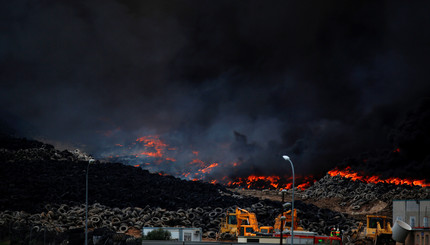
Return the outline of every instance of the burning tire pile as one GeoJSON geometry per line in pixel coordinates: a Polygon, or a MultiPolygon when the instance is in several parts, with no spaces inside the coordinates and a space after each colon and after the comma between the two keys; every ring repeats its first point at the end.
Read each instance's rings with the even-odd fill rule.
{"type": "MultiPolygon", "coordinates": [[[[90,229],[90,237],[98,237],[102,244],[111,244],[128,239],[129,245],[136,239],[128,235],[144,226],[165,227],[202,227],[204,237],[215,238],[222,218],[237,207],[256,213],[260,225],[273,225],[275,218],[281,211],[279,202],[243,196],[231,191],[220,185],[182,180],[173,177],[150,173],[148,171],[118,163],[103,163],[97,162],[89,167],[89,212],[88,225],[90,229]]],[[[66,240],[83,242],[83,230],[85,226],[85,180],[89,157],[81,152],[58,151],[51,146],[40,142],[0,136],[0,237],[28,241],[41,239],[58,243],[66,240]]],[[[326,234],[335,226],[347,232],[355,225],[355,220],[344,214],[305,203],[297,200],[294,204],[298,210],[299,223],[304,229],[326,234]]],[[[325,177],[305,192],[309,197],[324,198],[341,194],[345,201],[354,199],[354,195],[348,192],[352,190],[360,190],[369,195],[375,190],[368,186],[351,182],[335,177],[325,177]],[[329,189],[336,185],[343,189],[329,189]]]]}
{"type": "Polygon", "coordinates": [[[304,199],[311,198],[317,200],[328,198],[338,198],[340,201],[340,206],[344,206],[353,211],[357,211],[369,204],[379,201],[386,202],[390,208],[392,205],[392,200],[417,199],[430,199],[430,188],[423,188],[419,186],[398,185],[383,183],[367,183],[360,181],[354,181],[350,179],[339,176],[331,176],[327,174],[308,189],[304,191],[302,196],[304,199]]]}

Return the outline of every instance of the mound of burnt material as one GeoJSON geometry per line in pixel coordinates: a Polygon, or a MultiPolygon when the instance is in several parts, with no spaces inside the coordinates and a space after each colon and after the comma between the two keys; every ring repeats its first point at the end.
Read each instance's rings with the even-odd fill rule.
{"type": "MultiPolygon", "coordinates": [[[[8,139],[3,138],[1,142],[0,159],[0,209],[21,210],[33,212],[42,210],[45,205],[58,203],[72,205],[85,203],[85,187],[86,173],[89,162],[85,160],[90,158],[78,152],[59,151],[48,145],[23,139],[8,139]],[[21,141],[23,148],[19,147],[21,141]]],[[[161,176],[142,169],[117,163],[104,163],[97,162],[89,165],[88,177],[89,181],[89,203],[98,202],[108,206],[121,208],[136,206],[143,207],[147,206],[165,208],[172,210],[182,208],[186,209],[201,206],[221,207],[225,208],[235,205],[244,205],[256,202],[252,198],[240,199],[232,197],[232,192],[220,185],[183,180],[169,176],[161,176]]]]}
{"type": "MultiPolygon", "coordinates": [[[[279,202],[259,199],[255,197],[245,197],[228,190],[220,185],[184,180],[152,173],[142,169],[117,163],[104,163],[97,161],[89,165],[90,156],[78,151],[58,151],[52,146],[35,141],[3,137],[0,142],[0,236],[19,237],[25,234],[25,239],[47,239],[51,241],[81,239],[82,230],[85,226],[85,208],[86,172],[88,167],[89,193],[89,211],[88,222],[91,232],[106,228],[109,234],[102,234],[110,239],[119,239],[117,233],[126,234],[134,229],[139,229],[143,226],[163,226],[202,227],[205,237],[214,238],[219,229],[219,225],[226,213],[234,211],[238,206],[256,214],[260,225],[273,225],[276,217],[281,211],[279,202]],[[77,235],[73,235],[76,230],[77,235]]],[[[355,221],[339,213],[298,202],[296,204],[301,227],[322,234],[327,234],[330,228],[336,226],[348,231],[355,221]]]]}
{"type": "Polygon", "coordinates": [[[340,205],[343,206],[348,205],[353,210],[358,210],[365,205],[377,201],[382,201],[391,205],[394,199],[430,199],[430,188],[424,188],[419,186],[403,185],[399,185],[384,183],[366,183],[359,180],[353,180],[339,176],[330,176],[328,174],[322,178],[305,191],[302,196],[304,198],[312,198],[318,200],[325,198],[337,198],[341,201],[340,205]]]}

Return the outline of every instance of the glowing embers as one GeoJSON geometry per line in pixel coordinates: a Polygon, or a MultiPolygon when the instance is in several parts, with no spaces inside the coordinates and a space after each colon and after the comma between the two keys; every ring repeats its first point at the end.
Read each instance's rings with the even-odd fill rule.
{"type": "Polygon", "coordinates": [[[331,176],[340,176],[345,178],[349,178],[355,181],[361,181],[367,183],[383,183],[399,185],[404,185],[419,186],[426,187],[430,186],[425,180],[404,179],[392,177],[384,179],[383,179],[379,176],[375,175],[371,176],[368,176],[355,172],[349,166],[344,169],[340,170],[336,168],[327,173],[331,176]]]}

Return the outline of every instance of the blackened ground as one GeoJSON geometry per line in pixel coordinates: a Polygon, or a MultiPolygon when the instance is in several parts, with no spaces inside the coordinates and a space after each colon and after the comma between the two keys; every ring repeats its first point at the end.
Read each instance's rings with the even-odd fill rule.
{"type": "MultiPolygon", "coordinates": [[[[85,202],[85,180],[88,161],[80,161],[76,154],[66,151],[57,151],[52,146],[29,140],[12,138],[3,136],[0,141],[0,210],[22,210],[31,212],[43,210],[44,205],[56,203],[63,204],[80,204],[85,202]]],[[[97,162],[89,166],[89,203],[99,203],[113,207],[144,207],[148,205],[152,207],[159,207],[171,210],[186,208],[208,206],[216,207],[245,206],[257,202],[257,198],[239,199],[232,197],[232,192],[220,185],[183,180],[170,176],[162,176],[158,174],[154,174],[142,169],[117,163],[103,163],[97,162]]]]}
{"type": "MultiPolygon", "coordinates": [[[[85,187],[86,171],[89,166],[89,191],[90,217],[92,228],[109,228],[116,232],[127,230],[145,225],[191,226],[202,227],[205,235],[209,237],[214,237],[225,211],[240,207],[256,213],[260,225],[273,225],[276,216],[281,213],[279,200],[260,199],[254,196],[243,196],[220,185],[183,180],[173,177],[150,173],[143,169],[117,163],[104,163],[97,161],[88,166],[90,157],[80,152],[59,151],[49,145],[30,140],[14,138],[2,135],[0,139],[0,218],[4,218],[0,237],[21,234],[20,229],[31,235],[32,229],[40,230],[41,224],[52,232],[63,233],[83,226],[83,205],[85,201],[85,187]],[[8,228],[14,224],[13,230],[8,228]],[[30,223],[26,221],[30,217],[30,223]]],[[[355,227],[355,220],[345,215],[329,209],[299,201],[295,202],[301,227],[326,235],[335,225],[346,232],[355,227]]]]}

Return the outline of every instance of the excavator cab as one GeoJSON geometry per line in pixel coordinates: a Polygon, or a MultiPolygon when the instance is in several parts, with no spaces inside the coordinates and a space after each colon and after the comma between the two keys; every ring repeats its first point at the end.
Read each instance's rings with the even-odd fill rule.
{"type": "Polygon", "coordinates": [[[256,232],[253,227],[254,226],[248,225],[241,225],[239,231],[239,236],[256,236],[256,232]]]}
{"type": "Polygon", "coordinates": [[[368,226],[369,230],[371,228],[376,229],[378,224],[379,223],[382,229],[385,229],[386,227],[386,222],[385,217],[379,216],[368,216],[368,226]]]}
{"type": "MultiPolygon", "coordinates": [[[[281,226],[281,217],[284,216],[285,218],[282,225],[283,229],[291,229],[291,220],[292,222],[291,215],[291,210],[288,210],[278,215],[275,219],[274,229],[276,232],[280,232],[281,226]]],[[[298,225],[299,220],[297,216],[297,211],[295,208],[293,213],[294,217],[294,230],[304,230],[303,228],[298,225]]]]}
{"type": "Polygon", "coordinates": [[[237,225],[237,219],[236,214],[229,214],[228,217],[228,224],[231,225],[237,225]]]}
{"type": "Polygon", "coordinates": [[[255,236],[255,233],[258,232],[258,224],[255,213],[251,213],[246,210],[237,207],[234,213],[228,213],[220,225],[220,234],[227,233],[233,236],[255,236]]]}
{"type": "Polygon", "coordinates": [[[237,218],[236,213],[228,213],[224,220],[223,221],[220,226],[220,233],[228,233],[233,235],[233,234],[235,235],[237,231],[237,218]]]}
{"type": "Polygon", "coordinates": [[[265,234],[272,234],[273,232],[273,227],[271,226],[261,226],[260,229],[260,233],[265,234]]]}

